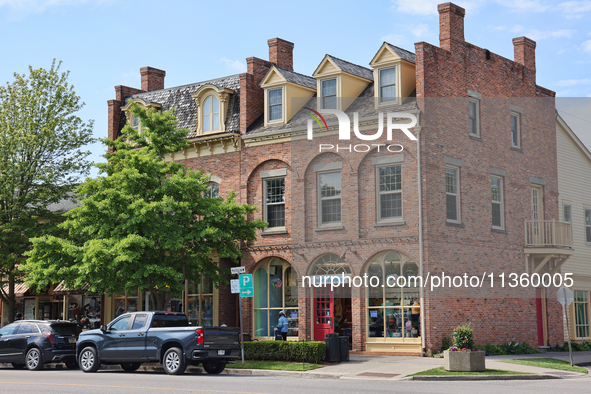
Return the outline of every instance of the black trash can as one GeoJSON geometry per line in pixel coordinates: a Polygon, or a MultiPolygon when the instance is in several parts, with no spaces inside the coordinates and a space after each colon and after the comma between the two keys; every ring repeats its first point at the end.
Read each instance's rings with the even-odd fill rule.
{"type": "Polygon", "coordinates": [[[339,337],[339,335],[335,333],[325,334],[326,353],[326,357],[325,361],[330,362],[339,362],[340,360],[339,337]]]}
{"type": "Polygon", "coordinates": [[[347,336],[340,336],[339,339],[340,357],[340,361],[349,361],[349,337],[347,336]]]}

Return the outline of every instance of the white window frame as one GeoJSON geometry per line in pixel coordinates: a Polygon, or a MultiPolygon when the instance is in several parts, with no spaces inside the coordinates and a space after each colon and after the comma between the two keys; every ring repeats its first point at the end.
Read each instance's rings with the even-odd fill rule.
{"type": "Polygon", "coordinates": [[[445,210],[446,212],[446,221],[449,223],[461,224],[461,214],[460,191],[460,167],[450,165],[446,165],[445,170],[446,168],[445,176],[446,198],[445,210]],[[457,219],[455,220],[447,218],[447,195],[451,195],[456,197],[456,207],[457,219]],[[451,169],[456,171],[456,194],[447,192],[447,169],[451,169]]]}
{"type": "Polygon", "coordinates": [[[585,208],[584,210],[584,214],[585,234],[585,241],[587,245],[591,245],[591,217],[591,209],[589,208],[585,208]],[[587,220],[587,216],[589,216],[589,223],[587,220]],[[590,233],[588,237],[588,232],[590,233]]]}
{"type": "Polygon", "coordinates": [[[376,166],[376,204],[377,210],[376,214],[378,223],[391,222],[403,222],[404,213],[402,179],[402,164],[389,163],[387,164],[376,166]],[[400,190],[391,191],[385,192],[380,192],[380,175],[379,173],[381,168],[386,168],[388,167],[400,167],[401,182],[401,186],[400,190]],[[380,196],[386,194],[400,194],[401,198],[401,216],[397,217],[387,218],[381,218],[381,200],[380,196]]]}
{"type": "MultiPolygon", "coordinates": [[[[399,76],[400,73],[398,65],[392,65],[384,67],[377,69],[377,87],[378,91],[377,95],[378,99],[378,106],[393,105],[399,104],[400,99],[400,95],[399,76]],[[383,101],[382,93],[381,78],[381,72],[388,69],[395,69],[395,79],[396,81],[394,85],[397,97],[388,101],[383,101]]],[[[390,84],[386,86],[391,86],[390,84]]]]}
{"type": "MultiPolygon", "coordinates": [[[[284,87],[278,87],[276,88],[271,88],[267,89],[266,96],[266,106],[267,114],[266,115],[267,123],[282,123],[285,117],[285,106],[284,87]],[[270,93],[270,92],[274,91],[281,91],[281,116],[279,119],[275,119],[271,120],[270,118],[271,114],[270,93]]],[[[278,104],[274,105],[275,106],[278,104]]]]}
{"type": "Polygon", "coordinates": [[[517,120],[517,123],[516,121],[517,128],[516,132],[517,136],[517,146],[514,142],[513,134],[512,121],[510,122],[511,126],[511,145],[512,147],[520,149],[521,147],[521,114],[517,112],[513,111],[511,113],[511,118],[516,116],[517,120]]]}
{"type": "Polygon", "coordinates": [[[491,175],[491,190],[490,188],[491,195],[491,225],[492,223],[492,203],[500,204],[500,213],[501,225],[499,226],[492,225],[493,229],[501,230],[505,230],[505,224],[504,201],[504,178],[501,176],[491,175]],[[496,179],[500,180],[499,187],[499,197],[500,201],[496,201],[492,200],[492,179],[496,179]]]}
{"type": "Polygon", "coordinates": [[[343,194],[342,185],[342,172],[339,168],[339,170],[334,170],[318,172],[316,173],[317,177],[317,200],[318,222],[318,227],[327,227],[342,226],[342,198],[343,194]],[[324,175],[332,174],[334,173],[338,173],[341,181],[340,195],[338,197],[321,197],[321,176],[324,175]],[[326,223],[322,221],[322,201],[337,199],[338,198],[340,201],[341,220],[337,222],[326,222],[326,223]]]}
{"type": "Polygon", "coordinates": [[[475,98],[469,98],[469,114],[468,112],[470,125],[469,126],[469,135],[476,137],[480,137],[480,100],[479,100],[475,98]],[[475,113],[476,111],[476,133],[473,133],[471,127],[470,105],[470,104],[474,103],[476,108],[475,113]]]}
{"type": "Polygon", "coordinates": [[[339,95],[339,78],[338,76],[334,76],[332,77],[324,78],[320,80],[319,81],[319,93],[318,95],[320,99],[320,104],[319,108],[321,109],[325,109],[324,104],[324,98],[327,97],[333,97],[332,95],[330,96],[324,96],[323,93],[323,83],[331,80],[335,80],[336,87],[335,88],[335,93],[334,97],[335,97],[336,110],[340,110],[340,104],[338,99],[339,95]]]}
{"type": "Polygon", "coordinates": [[[280,230],[285,229],[285,221],[286,223],[285,212],[286,199],[285,192],[285,177],[281,176],[282,177],[274,177],[264,178],[263,181],[263,220],[268,222],[267,217],[268,212],[267,205],[284,205],[284,222],[283,226],[279,226],[271,227],[271,225],[265,228],[265,230],[269,229],[276,230],[280,230]],[[267,203],[267,182],[276,180],[282,180],[284,185],[283,199],[283,203],[270,203],[272,204],[267,203]]]}
{"type": "Polygon", "coordinates": [[[202,114],[203,124],[201,129],[203,134],[214,133],[222,131],[222,126],[221,128],[222,121],[221,116],[222,106],[220,98],[215,94],[209,94],[203,98],[203,112],[202,114]],[[204,109],[206,101],[211,98],[213,98],[210,105],[210,113],[206,114],[204,109]],[[217,113],[218,115],[218,122],[216,130],[213,127],[213,115],[217,113]],[[207,115],[209,115],[209,122],[210,130],[205,132],[205,120],[204,120],[207,115]],[[218,112],[213,112],[213,99],[217,100],[218,104],[218,112]]]}

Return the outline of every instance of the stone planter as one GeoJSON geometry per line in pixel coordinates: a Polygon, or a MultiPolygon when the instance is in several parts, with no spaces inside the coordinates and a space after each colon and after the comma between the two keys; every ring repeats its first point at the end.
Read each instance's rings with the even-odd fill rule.
{"type": "Polygon", "coordinates": [[[481,372],[485,371],[485,352],[481,351],[452,351],[446,350],[444,353],[444,368],[446,371],[459,372],[481,372]]]}

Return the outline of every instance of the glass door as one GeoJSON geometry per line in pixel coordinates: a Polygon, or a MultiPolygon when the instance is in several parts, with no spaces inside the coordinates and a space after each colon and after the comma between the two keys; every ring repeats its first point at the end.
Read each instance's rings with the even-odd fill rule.
{"type": "Polygon", "coordinates": [[[327,287],[323,287],[314,289],[315,294],[314,299],[314,341],[323,341],[325,338],[325,334],[332,333],[334,332],[334,293],[327,287]]]}

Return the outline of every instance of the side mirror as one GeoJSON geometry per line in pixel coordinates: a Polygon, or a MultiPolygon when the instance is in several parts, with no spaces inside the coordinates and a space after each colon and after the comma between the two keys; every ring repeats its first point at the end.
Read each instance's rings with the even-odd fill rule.
{"type": "Polygon", "coordinates": [[[103,325],[100,326],[100,330],[104,335],[107,331],[107,326],[103,325]]]}

